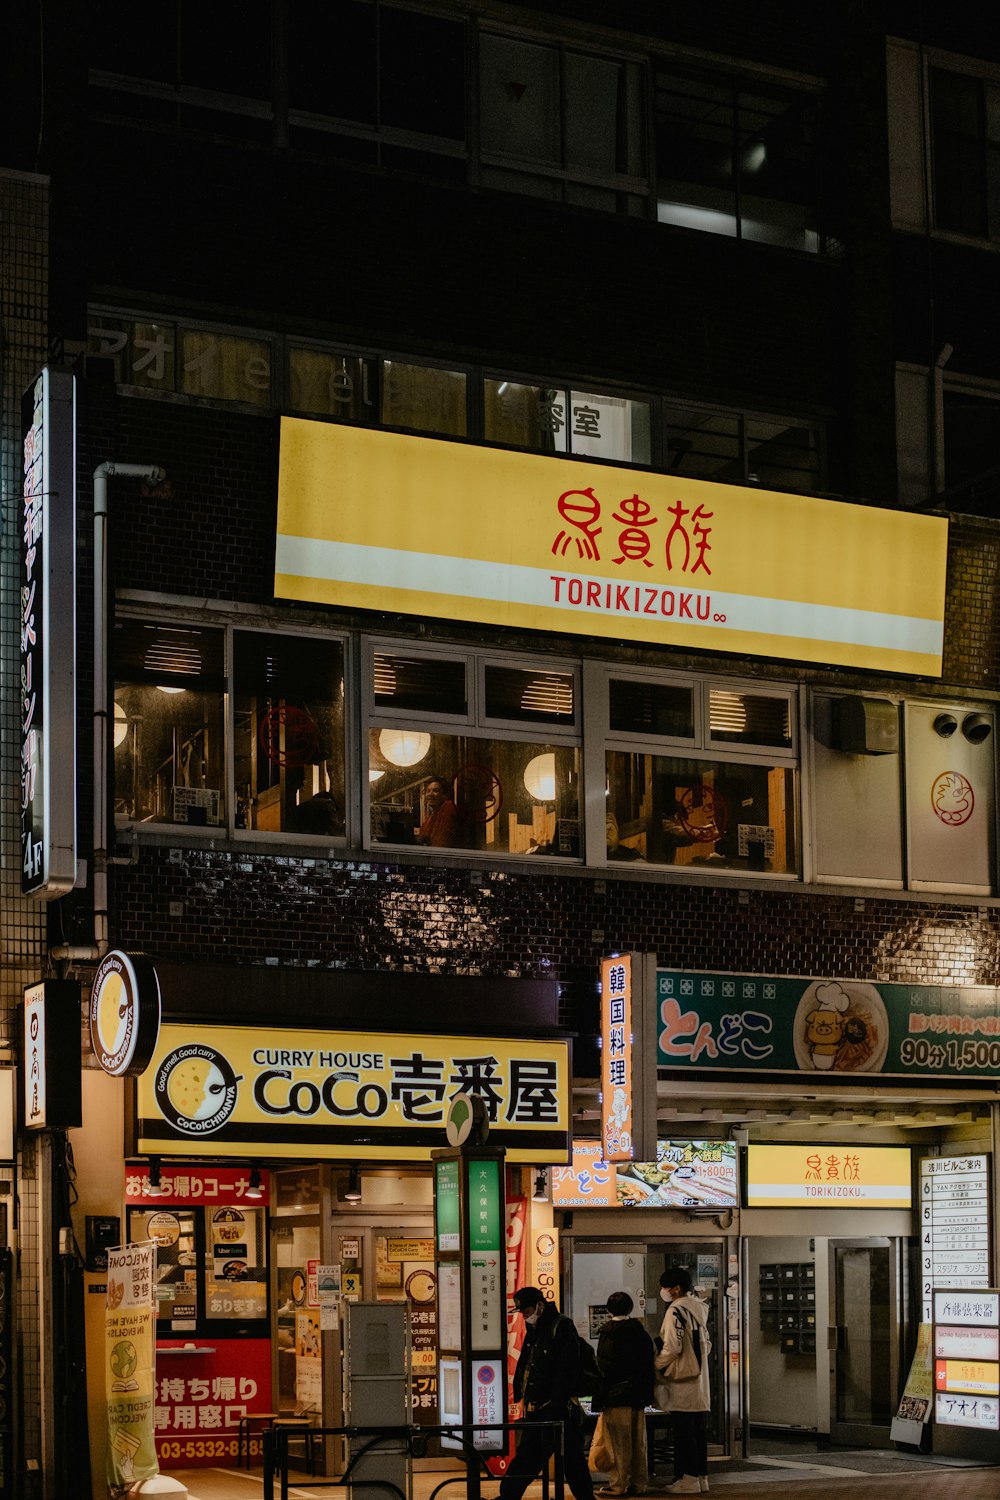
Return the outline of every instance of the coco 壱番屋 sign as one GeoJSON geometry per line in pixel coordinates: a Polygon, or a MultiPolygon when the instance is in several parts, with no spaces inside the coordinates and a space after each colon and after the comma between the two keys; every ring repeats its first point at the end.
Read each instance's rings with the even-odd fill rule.
{"type": "Polygon", "coordinates": [[[483,1099],[490,1121],[490,1141],[504,1145],[512,1161],[549,1163],[569,1159],[569,1042],[381,1033],[328,1032],[212,1026],[192,1027],[164,1024],[151,1064],[138,1082],[138,1152],[156,1154],[246,1155],[249,1148],[270,1158],[311,1157],[333,1147],[340,1157],[429,1160],[432,1149],[441,1145],[450,1104],[456,1094],[473,1093],[483,1099]]]}
{"type": "Polygon", "coordinates": [[[102,960],[95,977],[90,1006],[90,1036],[92,1049],[102,1070],[114,1076],[133,1076],[142,1073],[148,1064],[155,1048],[159,1032],[161,1008],[159,983],[154,965],[143,955],[113,950],[102,960]]]}

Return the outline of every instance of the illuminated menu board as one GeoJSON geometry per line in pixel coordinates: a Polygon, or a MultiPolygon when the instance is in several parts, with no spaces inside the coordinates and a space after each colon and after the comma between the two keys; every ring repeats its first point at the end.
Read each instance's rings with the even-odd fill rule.
{"type": "Polygon", "coordinates": [[[552,1168],[552,1201],[555,1208],[650,1208],[710,1206],[733,1209],[738,1203],[736,1145],[728,1141],[658,1141],[656,1163],[607,1163],[603,1158],[600,1143],[593,1141],[574,1141],[572,1166],[552,1168]]]}
{"type": "Polygon", "coordinates": [[[932,1321],[932,1295],[934,1287],[975,1288],[988,1286],[990,1281],[990,1225],[989,1160],[986,1154],[952,1157],[924,1158],[920,1164],[920,1227],[921,1247],[922,1321],[932,1321]]]}

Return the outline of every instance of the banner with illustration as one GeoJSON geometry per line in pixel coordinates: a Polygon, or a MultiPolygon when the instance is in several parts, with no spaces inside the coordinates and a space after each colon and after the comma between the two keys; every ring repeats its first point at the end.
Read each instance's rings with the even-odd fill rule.
{"type": "Polygon", "coordinates": [[[155,1322],[154,1303],[156,1247],[153,1241],[108,1249],[107,1294],[105,1321],[105,1363],[108,1416],[108,1482],[111,1496],[123,1496],[132,1485],[160,1473],[154,1441],[155,1322]]]}
{"type": "Polygon", "coordinates": [[[843,978],[780,978],[756,975],[694,973],[657,970],[657,1066],[748,1072],[790,1072],[832,1077],[861,1074],[949,1079],[994,1078],[1000,1068],[1000,988],[983,986],[960,987],[870,982],[843,978]]]}

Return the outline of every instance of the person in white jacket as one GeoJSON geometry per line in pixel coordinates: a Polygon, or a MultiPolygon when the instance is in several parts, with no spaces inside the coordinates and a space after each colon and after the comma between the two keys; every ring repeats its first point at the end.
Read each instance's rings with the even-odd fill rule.
{"type": "Polygon", "coordinates": [[[660,1337],[662,1342],[655,1363],[657,1381],[654,1399],[659,1408],[671,1413],[674,1443],[674,1482],[666,1489],[680,1493],[708,1492],[706,1415],[711,1407],[710,1364],[708,1356],[712,1346],[707,1327],[708,1305],[692,1293],[691,1273],[686,1268],[673,1268],[660,1275],[661,1298],[668,1304],[662,1321],[660,1337]],[[701,1346],[701,1363],[699,1377],[687,1380],[674,1379],[671,1372],[683,1350],[685,1335],[689,1340],[696,1328],[701,1346]]]}

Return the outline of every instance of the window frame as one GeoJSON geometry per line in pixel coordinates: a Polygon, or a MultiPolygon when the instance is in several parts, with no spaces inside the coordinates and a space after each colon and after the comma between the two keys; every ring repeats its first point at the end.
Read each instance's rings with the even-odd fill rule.
{"type": "MultiPolygon", "coordinates": [[[[442,643],[410,645],[405,639],[364,636],[361,642],[362,670],[360,689],[362,702],[358,781],[361,797],[361,844],[364,851],[409,849],[409,846],[372,838],[372,800],[368,769],[370,733],[379,728],[405,728],[472,739],[491,739],[514,744],[559,745],[577,749],[580,781],[577,820],[580,831],[580,855],[573,857],[558,855],[533,856],[562,866],[587,864],[584,834],[584,744],[580,701],[581,663],[579,659],[501,653],[487,648],[461,647],[450,649],[442,643]],[[392,711],[374,705],[374,660],[381,653],[420,657],[428,661],[463,659],[466,673],[466,713],[447,714],[413,710],[392,711]],[[516,670],[572,674],[574,683],[574,713],[572,726],[527,723],[508,720],[486,714],[485,673],[488,666],[512,667],[516,670]]],[[[448,850],[453,857],[508,860],[522,857],[502,850],[448,850]]]]}
{"type": "MultiPolygon", "coordinates": [[[[120,838],[161,840],[168,835],[173,843],[179,834],[197,844],[224,838],[238,844],[275,846],[286,844],[304,852],[321,845],[337,851],[357,846],[358,821],[352,793],[355,776],[352,763],[357,718],[351,686],[353,673],[351,633],[316,625],[304,625],[293,619],[262,624],[258,618],[223,615],[217,618],[179,602],[146,605],[124,598],[116,602],[113,623],[135,621],[157,625],[188,625],[221,632],[223,647],[223,680],[221,714],[223,741],[223,794],[226,815],[220,824],[203,826],[169,821],[129,819],[112,814],[113,834],[120,838]],[[340,643],[344,656],[344,835],[310,834],[289,830],[273,831],[236,827],[235,726],[235,637],[237,633],[310,638],[327,643],[340,643]]],[[[109,662],[107,692],[112,715],[116,682],[109,662]]],[[[114,788],[113,757],[111,761],[112,792],[114,788]]]]}
{"type": "MultiPolygon", "coordinates": [[[[584,660],[584,681],[588,707],[583,776],[587,810],[585,845],[588,865],[619,871],[621,867],[608,857],[606,835],[607,792],[598,799],[594,789],[608,787],[607,758],[609,753],[653,755],[717,764],[741,764],[791,770],[796,864],[793,872],[752,871],[753,880],[803,882],[806,865],[803,762],[800,752],[801,736],[802,689],[795,682],[750,680],[702,673],[678,674],[635,666],[621,666],[584,660]],[[692,687],[695,732],[689,737],[629,733],[611,730],[609,687],[611,679],[692,687]],[[787,748],[712,741],[710,737],[710,692],[731,691],[744,695],[786,699],[792,745],[787,748]]],[[[739,880],[748,878],[748,870],[701,870],[685,865],[683,878],[697,880],[739,880]]],[[[671,866],[653,863],[647,868],[659,876],[671,866]]]]}
{"type": "Polygon", "coordinates": [[[661,166],[657,143],[657,74],[708,82],[726,90],[730,114],[729,141],[733,234],[688,228],[687,233],[709,233],[775,251],[828,259],[837,241],[826,223],[819,141],[822,125],[818,116],[830,88],[826,80],[758,66],[733,66],[709,57],[695,58],[676,53],[669,55],[661,53],[652,56],[649,84],[649,107],[652,123],[649,150],[649,171],[651,214],[658,224],[672,221],[659,219],[661,166]],[[816,218],[816,249],[775,243],[744,233],[744,198],[754,196],[746,187],[747,172],[740,162],[740,96],[750,93],[754,87],[791,98],[816,100],[817,116],[811,163],[812,189],[810,203],[816,218]]]}
{"type": "MultiPolygon", "coordinates": [[[[786,493],[823,495],[827,489],[827,412],[811,414],[702,402],[685,396],[641,387],[616,385],[598,376],[567,374],[557,378],[455,359],[427,358],[407,352],[356,345],[350,342],[309,339],[295,334],[207,322],[172,312],[156,320],[135,309],[93,303],[88,309],[88,319],[110,318],[133,323],[158,320],[162,324],[226,337],[255,339],[268,344],[271,352],[271,400],[269,406],[217,396],[195,395],[117,380],[118,389],[125,395],[268,417],[277,413],[312,420],[407,434],[601,466],[626,467],[654,473],[678,473],[670,465],[670,435],[677,430],[668,419],[668,408],[697,416],[734,418],[739,430],[741,477],[735,481],[721,479],[710,481],[750,488],[770,488],[750,478],[746,424],[755,422],[799,428],[813,436],[818,457],[816,486],[786,493]],[[574,391],[645,406],[649,413],[650,460],[606,458],[585,452],[549,452],[485,437],[484,412],[486,380],[557,389],[569,395],[574,391]],[[466,381],[466,432],[464,436],[386,424],[381,419],[382,365],[385,360],[462,374],[466,381]],[[292,404],[291,353],[296,349],[362,362],[364,415],[358,418],[314,411],[292,404]]],[[[88,357],[98,360],[116,360],[119,356],[93,351],[88,357]]]]}

